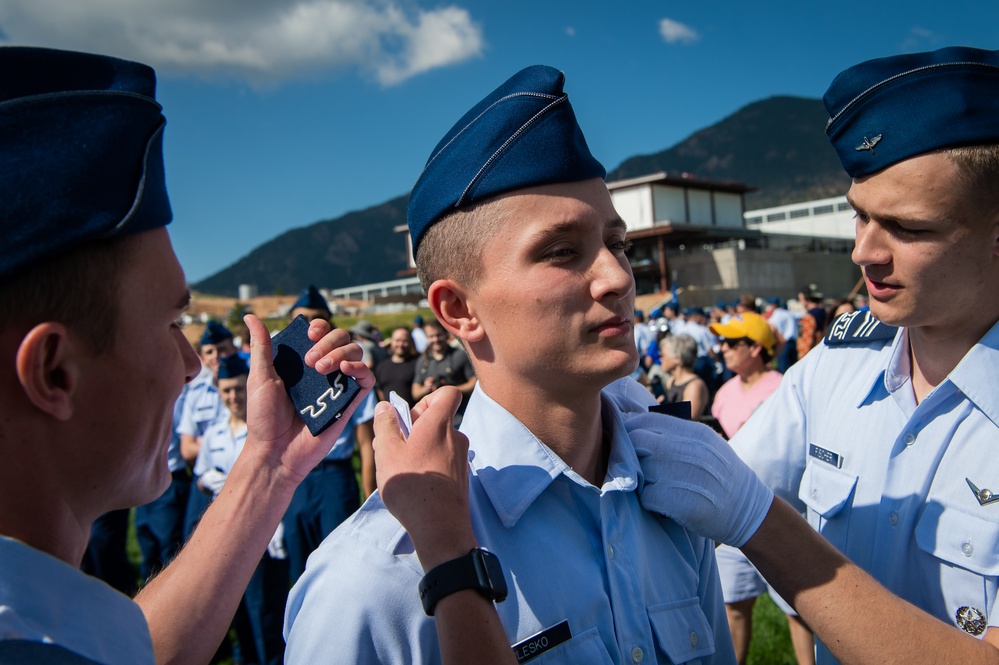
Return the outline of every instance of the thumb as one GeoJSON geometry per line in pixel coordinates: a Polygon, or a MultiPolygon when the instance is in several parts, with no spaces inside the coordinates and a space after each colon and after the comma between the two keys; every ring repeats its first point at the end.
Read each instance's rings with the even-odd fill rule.
{"type": "Polygon", "coordinates": [[[273,378],[277,378],[273,368],[272,345],[269,333],[265,325],[255,316],[251,314],[246,314],[243,319],[250,334],[251,349],[250,354],[250,376],[268,377],[273,373],[273,378]]]}
{"type": "Polygon", "coordinates": [[[380,441],[385,441],[397,444],[402,443],[401,430],[398,415],[391,403],[383,401],[376,404],[373,425],[375,437],[375,446],[380,441]]]}
{"type": "Polygon", "coordinates": [[[445,386],[432,393],[422,400],[423,410],[418,419],[414,422],[413,429],[417,429],[418,425],[421,429],[432,428],[443,434],[453,427],[453,420],[462,398],[461,392],[454,386],[445,386]],[[418,423],[427,422],[421,427],[418,423]]]}

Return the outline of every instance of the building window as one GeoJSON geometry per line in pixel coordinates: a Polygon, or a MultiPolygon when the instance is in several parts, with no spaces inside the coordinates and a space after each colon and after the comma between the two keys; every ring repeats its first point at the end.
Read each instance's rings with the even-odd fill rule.
{"type": "Polygon", "coordinates": [[[852,210],[852,206],[847,202],[842,202],[837,204],[837,211],[843,211],[852,210]]]}
{"type": "Polygon", "coordinates": [[[830,205],[816,206],[812,211],[814,215],[820,215],[832,213],[834,211],[834,207],[831,203],[830,205]]]}
{"type": "Polygon", "coordinates": [[[801,208],[803,209],[798,209],[790,211],[790,218],[793,219],[801,218],[809,216],[809,208],[801,208]]]}
{"type": "Polygon", "coordinates": [[[768,214],[766,218],[768,222],[786,220],[786,212],[779,212],[775,213],[768,214]]]}

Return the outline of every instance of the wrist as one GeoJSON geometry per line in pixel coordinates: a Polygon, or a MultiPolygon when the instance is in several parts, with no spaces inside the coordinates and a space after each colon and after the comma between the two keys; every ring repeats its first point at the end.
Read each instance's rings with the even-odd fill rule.
{"type": "Polygon", "coordinates": [[[478,547],[478,542],[473,532],[469,528],[464,530],[438,531],[425,531],[417,535],[410,534],[417,554],[424,571],[428,572],[439,565],[465,555],[472,549],[478,547]]]}

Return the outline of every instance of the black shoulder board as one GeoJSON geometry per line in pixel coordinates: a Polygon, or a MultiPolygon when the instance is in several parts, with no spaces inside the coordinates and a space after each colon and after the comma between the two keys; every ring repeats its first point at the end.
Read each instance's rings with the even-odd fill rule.
{"type": "Polygon", "coordinates": [[[692,420],[692,407],[691,402],[687,401],[672,403],[666,403],[650,406],[649,411],[654,413],[658,413],[675,417],[686,420],[692,420]]]}
{"type": "Polygon", "coordinates": [[[894,338],[898,328],[884,324],[874,318],[869,310],[863,310],[843,314],[836,318],[829,326],[825,338],[825,343],[830,346],[834,346],[867,343],[874,341],[881,341],[886,343],[894,338]]]}
{"type": "Polygon", "coordinates": [[[0,641],[0,665],[99,665],[97,662],[55,644],[15,639],[0,641]]]}

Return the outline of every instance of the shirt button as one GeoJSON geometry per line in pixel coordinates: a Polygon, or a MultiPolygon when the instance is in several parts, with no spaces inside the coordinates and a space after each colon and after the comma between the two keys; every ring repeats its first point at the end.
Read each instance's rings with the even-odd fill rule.
{"type": "Polygon", "coordinates": [[[817,489],[812,489],[811,493],[811,497],[814,499],[817,499],[818,497],[818,493],[817,489]]]}
{"type": "Polygon", "coordinates": [[[610,560],[613,560],[615,555],[614,550],[612,546],[608,546],[608,555],[610,560]]]}
{"type": "Polygon", "coordinates": [[[973,545],[969,542],[964,543],[961,548],[964,555],[968,557],[972,556],[974,549],[973,545]]]}
{"type": "Polygon", "coordinates": [[[690,636],[690,643],[692,647],[696,647],[699,643],[699,639],[697,633],[693,631],[691,631],[690,636]]]}
{"type": "Polygon", "coordinates": [[[891,514],[890,512],[888,519],[889,523],[893,526],[897,525],[898,521],[898,514],[894,512],[892,512],[891,514]]]}
{"type": "Polygon", "coordinates": [[[635,663],[641,663],[644,658],[644,654],[641,648],[634,647],[631,653],[632,661],[635,663]]]}
{"type": "Polygon", "coordinates": [[[907,446],[912,445],[915,441],[916,437],[913,433],[909,432],[904,437],[904,442],[907,446]]]}

